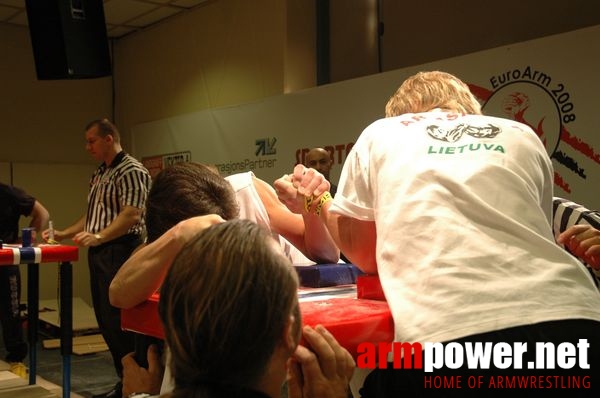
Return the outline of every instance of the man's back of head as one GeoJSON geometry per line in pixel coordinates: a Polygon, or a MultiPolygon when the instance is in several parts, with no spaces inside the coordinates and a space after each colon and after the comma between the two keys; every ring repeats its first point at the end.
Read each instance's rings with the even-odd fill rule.
{"type": "Polygon", "coordinates": [[[154,179],[148,197],[146,207],[146,225],[148,236],[148,242],[154,241],[169,229],[181,221],[196,216],[211,214],[217,214],[226,220],[238,217],[239,210],[235,194],[229,182],[208,167],[198,163],[188,162],[184,162],[171,165],[159,172],[154,179]]]}

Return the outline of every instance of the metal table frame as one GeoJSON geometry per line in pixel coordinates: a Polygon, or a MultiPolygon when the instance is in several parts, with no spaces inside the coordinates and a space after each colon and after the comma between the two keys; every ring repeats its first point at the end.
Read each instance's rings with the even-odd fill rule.
{"type": "Polygon", "coordinates": [[[73,283],[72,276],[72,261],[78,261],[78,250],[77,246],[53,245],[43,245],[31,247],[17,247],[13,245],[5,246],[0,250],[0,266],[9,265],[27,264],[28,290],[27,299],[29,359],[29,385],[36,385],[37,361],[37,339],[39,324],[39,265],[43,263],[59,263],[60,293],[60,330],[61,352],[63,363],[62,373],[63,377],[62,394],[64,398],[70,397],[70,382],[71,368],[73,311],[72,306],[73,283]]]}

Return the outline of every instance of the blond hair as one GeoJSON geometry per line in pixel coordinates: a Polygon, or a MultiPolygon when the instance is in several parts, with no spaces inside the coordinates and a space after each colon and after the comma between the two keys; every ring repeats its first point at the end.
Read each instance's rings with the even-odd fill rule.
{"type": "Polygon", "coordinates": [[[420,72],[406,79],[386,104],[385,111],[385,117],[392,117],[407,113],[414,113],[427,112],[437,108],[467,114],[481,114],[481,106],[464,82],[449,73],[438,71],[420,72]]]}

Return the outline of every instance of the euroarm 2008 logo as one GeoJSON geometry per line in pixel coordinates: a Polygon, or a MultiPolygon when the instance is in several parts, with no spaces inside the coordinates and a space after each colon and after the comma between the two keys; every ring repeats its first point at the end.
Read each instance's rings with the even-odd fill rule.
{"type": "Polygon", "coordinates": [[[586,156],[600,166],[600,155],[589,143],[577,136],[576,131],[577,112],[573,97],[565,83],[555,80],[551,75],[528,66],[509,70],[489,78],[491,89],[471,84],[469,86],[474,95],[481,101],[484,114],[501,117],[506,117],[525,124],[532,128],[542,141],[549,155],[552,159],[566,168],[568,172],[555,171],[554,180],[556,186],[567,193],[571,193],[572,189],[570,183],[573,178],[586,179],[587,175],[586,169],[581,165],[579,160],[586,156]]]}

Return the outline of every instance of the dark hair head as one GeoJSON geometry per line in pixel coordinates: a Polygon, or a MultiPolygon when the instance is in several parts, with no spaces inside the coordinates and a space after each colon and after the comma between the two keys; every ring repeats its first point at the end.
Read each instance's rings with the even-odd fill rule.
{"type": "Polygon", "coordinates": [[[208,227],[186,245],[176,257],[162,285],[159,306],[159,313],[164,326],[166,341],[172,355],[170,365],[176,385],[174,396],[192,396],[191,391],[227,391],[253,387],[263,374],[276,347],[284,337],[290,315],[297,315],[296,323],[300,322],[297,306],[297,277],[288,259],[280,252],[277,244],[264,228],[248,220],[233,220],[208,227]]]}
{"type": "Polygon", "coordinates": [[[217,214],[226,220],[236,218],[239,213],[239,209],[234,191],[230,183],[207,167],[201,164],[189,162],[184,162],[171,165],[159,172],[153,180],[146,204],[146,214],[145,219],[149,243],[154,241],[169,229],[181,221],[196,216],[211,214],[217,214]]]}
{"type": "Polygon", "coordinates": [[[98,136],[105,137],[112,134],[114,142],[120,143],[120,134],[116,126],[107,119],[100,119],[94,120],[88,123],[85,129],[86,132],[93,127],[98,127],[98,136]]]}

